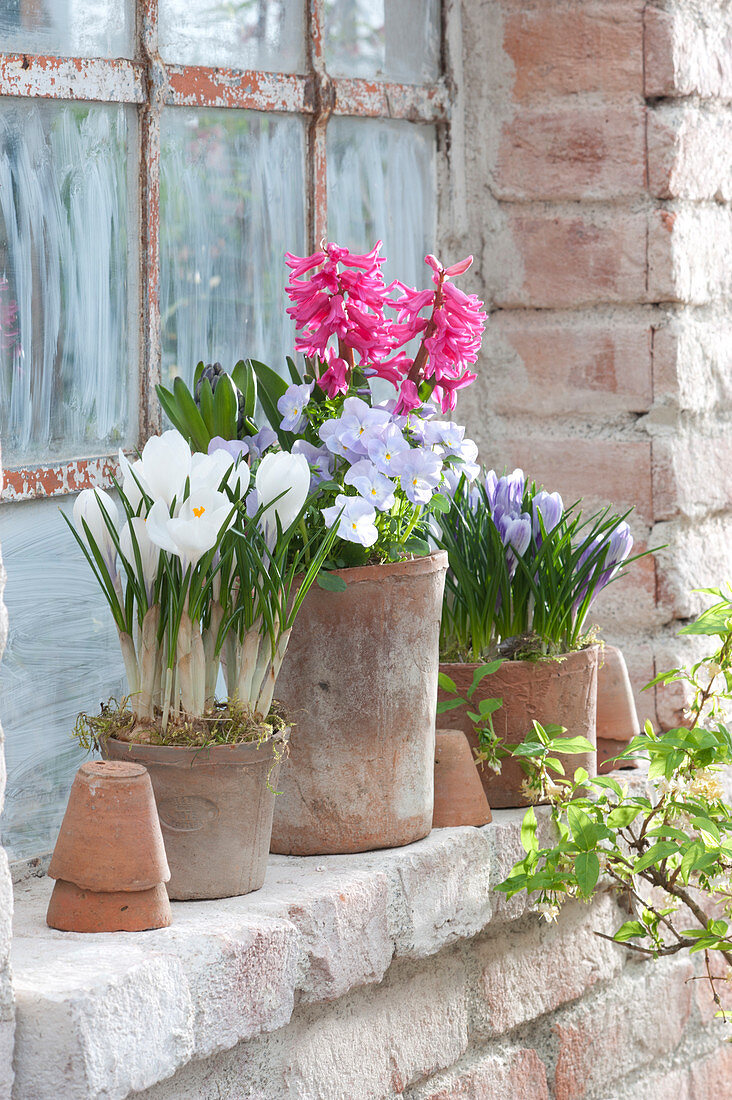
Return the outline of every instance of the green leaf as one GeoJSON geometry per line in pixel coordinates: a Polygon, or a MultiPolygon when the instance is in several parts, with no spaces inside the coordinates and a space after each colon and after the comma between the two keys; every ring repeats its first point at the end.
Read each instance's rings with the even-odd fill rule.
{"type": "Polygon", "coordinates": [[[636,920],[625,922],[614,934],[613,939],[618,942],[622,943],[639,936],[643,937],[647,935],[648,931],[642,923],[636,920]]]}
{"type": "Polygon", "coordinates": [[[620,829],[625,828],[632,823],[641,811],[641,807],[628,805],[622,805],[614,808],[609,814],[607,818],[607,824],[610,829],[620,829]]]}
{"type": "Polygon", "coordinates": [[[327,571],[322,571],[317,575],[316,582],[321,589],[334,592],[341,592],[346,590],[347,586],[345,581],[340,575],[327,571]]]}
{"type": "Polygon", "coordinates": [[[438,715],[465,705],[463,699],[454,699],[452,700],[438,701],[436,711],[438,715]]]}
{"type": "Polygon", "coordinates": [[[551,739],[550,746],[552,751],[561,754],[574,754],[586,752],[595,752],[594,748],[588,740],[581,736],[577,736],[569,738],[559,737],[551,739]]]}
{"type": "Polygon", "coordinates": [[[651,866],[651,865],[660,863],[671,855],[679,852],[678,844],[668,841],[659,841],[651,846],[646,853],[635,862],[633,869],[634,873],[639,873],[651,866]]]}
{"type": "Polygon", "coordinates": [[[173,392],[180,414],[187,426],[187,431],[183,433],[196,450],[206,453],[211,438],[198,408],[191,394],[182,378],[176,376],[173,392]]]}
{"type": "Polygon", "coordinates": [[[429,543],[424,539],[417,536],[412,536],[403,543],[405,549],[416,556],[427,556],[430,552],[429,543]]]}
{"type": "Polygon", "coordinates": [[[173,394],[162,386],[158,384],[156,388],[157,395],[164,412],[175,429],[179,431],[189,443],[191,441],[190,434],[187,422],[182,415],[175,398],[173,394]]]}
{"type": "Polygon", "coordinates": [[[575,872],[580,890],[584,897],[588,897],[592,892],[598,880],[600,871],[600,865],[598,855],[593,851],[583,851],[578,854],[575,860],[575,872]]]}
{"type": "Polygon", "coordinates": [[[250,361],[258,381],[258,396],[265,414],[271,426],[275,431],[282,446],[288,449],[295,437],[290,433],[281,431],[280,426],[282,417],[277,408],[277,404],[288,388],[288,383],[265,364],[253,359],[250,361]]]}
{"type": "Polygon", "coordinates": [[[710,819],[700,816],[696,816],[691,819],[692,825],[697,828],[700,832],[705,833],[712,838],[717,845],[720,844],[721,836],[717,825],[710,819]]]}
{"type": "Polygon", "coordinates": [[[599,836],[596,823],[582,810],[575,805],[570,805],[567,809],[567,819],[574,840],[581,851],[588,851],[596,845],[599,836]]]}
{"type": "Polygon", "coordinates": [[[592,779],[592,785],[598,788],[603,788],[612,790],[619,799],[623,798],[623,792],[619,783],[615,780],[609,777],[603,776],[597,776],[592,779]]]}
{"type": "Polygon", "coordinates": [[[589,778],[588,772],[583,768],[577,768],[574,773],[574,780],[575,784],[580,785],[586,783],[589,778]]]}
{"type": "Polygon", "coordinates": [[[205,365],[203,361],[199,361],[194,371],[193,384],[193,389],[194,391],[202,375],[205,368],[205,365]]]}
{"type": "Polygon", "coordinates": [[[474,672],[472,682],[467,694],[468,698],[472,698],[472,696],[478,686],[486,676],[491,675],[499,669],[504,661],[498,660],[486,664],[480,665],[474,672]]]}
{"type": "Polygon", "coordinates": [[[440,493],[435,493],[432,497],[429,503],[430,508],[433,512],[440,513],[444,513],[449,512],[451,505],[449,499],[440,493]]]}
{"type": "Polygon", "coordinates": [[[294,361],[290,356],[286,356],[286,361],[292,384],[297,385],[302,385],[302,379],[298,371],[294,361]]]}
{"type": "Polygon", "coordinates": [[[208,431],[212,437],[218,434],[215,429],[214,416],[214,400],[212,388],[209,379],[205,378],[201,386],[200,397],[200,409],[202,418],[208,431]]]}
{"type": "Polygon", "coordinates": [[[233,369],[231,375],[233,381],[244,397],[244,414],[246,419],[252,419],[255,415],[257,399],[257,381],[250,361],[240,360],[233,369]]]}
{"type": "Polygon", "coordinates": [[[454,694],[457,694],[457,688],[453,679],[443,672],[438,672],[438,683],[441,688],[454,694]]]}
{"type": "Polygon", "coordinates": [[[538,851],[537,827],[537,820],[533,806],[526,811],[521,827],[520,838],[522,846],[527,853],[538,851]]]}
{"type": "Polygon", "coordinates": [[[503,700],[499,698],[492,698],[488,699],[481,699],[478,704],[478,709],[481,716],[483,717],[496,711],[501,708],[503,700]]]}
{"type": "Polygon", "coordinates": [[[228,373],[219,377],[213,400],[214,426],[215,430],[213,434],[220,436],[225,439],[235,439],[237,434],[238,400],[235,384],[228,373]]]}

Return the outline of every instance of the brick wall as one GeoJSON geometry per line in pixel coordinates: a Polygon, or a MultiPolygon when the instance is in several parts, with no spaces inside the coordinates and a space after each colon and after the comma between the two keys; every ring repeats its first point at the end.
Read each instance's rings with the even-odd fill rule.
{"type": "Polygon", "coordinates": [[[449,947],[424,960],[395,960],[378,986],[361,986],[335,1002],[297,1007],[288,1026],[181,1069],[173,1078],[137,1095],[146,1100],[197,1100],[214,1095],[220,1100],[280,1100],[285,1097],[331,1100],[538,1100],[715,1100],[728,1095],[732,1058],[723,1023],[713,1018],[713,1003],[705,983],[693,981],[694,968],[688,960],[641,961],[595,934],[595,930],[612,931],[621,917],[607,895],[588,907],[577,903],[564,908],[557,925],[547,925],[530,916],[449,947]]]}
{"type": "MultiPolygon", "coordinates": [[[[632,524],[638,547],[670,544],[656,559],[640,562],[597,602],[596,616],[607,639],[624,647],[636,688],[660,670],[688,658],[693,646],[676,638],[679,623],[703,606],[690,588],[720,583],[732,575],[732,350],[729,296],[732,280],[732,109],[732,12],[728,3],[700,0],[643,3],[638,0],[508,0],[492,3],[462,0],[460,40],[456,7],[448,15],[453,73],[462,86],[442,194],[445,254],[466,250],[477,256],[472,288],[484,296],[493,314],[484,343],[479,380],[460,406],[488,464],[518,466],[569,501],[582,495],[589,506],[612,502],[622,509],[635,506],[632,524]]],[[[665,689],[639,697],[640,712],[667,724],[677,719],[680,699],[665,689]]]]}
{"type": "MultiPolygon", "coordinates": [[[[9,961],[11,937],[11,924],[13,908],[12,887],[6,852],[0,845],[0,1100],[10,1098],[13,1078],[12,1063],[14,1036],[14,1000],[9,961]]],[[[6,644],[8,628],[7,612],[3,600],[3,592],[5,584],[5,573],[0,554],[0,660],[6,644]]],[[[2,808],[5,788],[5,767],[2,726],[0,724],[0,812],[2,808]]],[[[0,492],[3,484],[2,457],[0,452],[0,492]]]]}

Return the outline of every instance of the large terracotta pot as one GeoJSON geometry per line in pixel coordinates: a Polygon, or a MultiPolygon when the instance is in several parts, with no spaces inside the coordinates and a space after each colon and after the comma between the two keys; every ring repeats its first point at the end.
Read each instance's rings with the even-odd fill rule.
{"type": "Polygon", "coordinates": [[[287,854],[338,854],[404,845],[428,835],[432,826],[435,729],[440,621],[447,555],[441,551],[415,560],[339,571],[347,587],[338,593],[312,586],[294,625],[276,691],[293,723],[289,757],[283,763],[274,818],[272,851],[287,854]]]}
{"type": "Polygon", "coordinates": [[[111,759],[135,761],[146,766],[151,778],[170,871],[168,894],[172,900],[207,899],[243,895],[263,886],[268,855],[279,765],[275,758],[273,742],[211,745],[205,748],[194,748],[126,743],[109,738],[104,750],[111,759]]]}
{"type": "MultiPolygon", "coordinates": [[[[505,661],[498,670],[481,681],[469,707],[461,707],[449,711],[450,722],[465,732],[473,749],[478,749],[478,738],[466,711],[476,710],[479,699],[502,698],[503,704],[493,715],[496,734],[508,744],[515,745],[525,740],[532,729],[532,720],[566,727],[568,736],[584,736],[591,744],[596,745],[596,712],[599,647],[595,646],[567,654],[560,660],[525,661],[505,661]]],[[[530,804],[521,789],[526,775],[517,759],[505,758],[499,776],[485,764],[480,770],[484,789],[491,808],[524,806],[530,804]]],[[[465,698],[479,664],[443,663],[439,668],[455,682],[459,695],[465,698]]],[[[596,751],[561,757],[568,775],[582,766],[591,776],[596,775],[596,751]]],[[[453,697],[440,689],[439,700],[453,697]]]]}

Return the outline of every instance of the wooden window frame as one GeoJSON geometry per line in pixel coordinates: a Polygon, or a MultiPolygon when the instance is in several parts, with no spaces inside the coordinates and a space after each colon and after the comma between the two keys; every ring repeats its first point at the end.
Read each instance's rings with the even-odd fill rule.
{"type": "MultiPolygon", "coordinates": [[[[140,238],[140,342],[138,440],[144,440],[160,429],[161,421],[154,388],[161,375],[159,212],[160,119],[164,106],[233,108],[293,114],[308,118],[306,156],[306,191],[307,243],[311,252],[327,233],[327,174],[326,129],[330,116],[397,119],[418,123],[443,123],[448,119],[449,97],[444,78],[430,84],[403,84],[384,81],[330,77],[325,65],[323,0],[306,0],[307,72],[303,75],[164,63],[158,50],[158,0],[137,0],[136,60],[0,54],[0,96],[129,104],[139,108],[140,176],[138,191],[140,238]]],[[[108,487],[118,467],[115,455],[6,468],[1,501],[19,501],[75,493],[86,487],[108,487]]]]}

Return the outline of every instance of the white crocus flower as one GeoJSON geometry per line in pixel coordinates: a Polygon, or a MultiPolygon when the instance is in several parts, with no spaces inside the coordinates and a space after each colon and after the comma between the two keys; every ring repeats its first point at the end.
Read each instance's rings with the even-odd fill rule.
{"type": "Polygon", "coordinates": [[[276,535],[278,517],[282,531],[287,530],[299,514],[308,496],[310,484],[310,468],[306,457],[301,454],[294,455],[287,452],[271,452],[262,459],[257,470],[255,481],[258,505],[265,507],[259,522],[266,539],[273,546],[276,535]]]}
{"type": "Polygon", "coordinates": [[[194,567],[203,555],[216,545],[223,528],[230,525],[234,519],[231,503],[226,495],[206,487],[202,487],[191,492],[178,510],[176,516],[171,517],[162,500],[157,500],[151,509],[147,522],[149,536],[156,545],[180,558],[184,574],[189,566],[194,567]]]}
{"type": "Polygon", "coordinates": [[[239,500],[244,496],[249,485],[250,475],[249,467],[243,456],[236,459],[225,449],[217,449],[208,454],[197,453],[192,455],[190,478],[191,491],[206,486],[218,490],[224,478],[229,489],[239,500]]]}
{"type": "Polygon", "coordinates": [[[160,547],[151,540],[148,530],[146,521],[141,517],[135,517],[124,525],[120,537],[120,548],[122,555],[133,570],[137,571],[137,566],[132,536],[131,528],[138,546],[142,571],[142,578],[146,587],[148,605],[151,601],[153,588],[157,575],[160,557],[160,547]]]}
{"type": "Polygon", "coordinates": [[[169,430],[158,436],[152,436],[145,445],[142,452],[141,465],[142,480],[147,487],[154,500],[162,500],[169,508],[174,498],[181,499],[186,480],[190,476],[192,459],[190,448],[183,436],[177,430],[169,430]]]}
{"type": "Polygon", "coordinates": [[[120,448],[119,453],[119,462],[122,474],[122,492],[133,511],[137,512],[143,497],[143,491],[149,494],[150,491],[144,477],[142,460],[138,459],[131,464],[120,448]]]}
{"type": "Polygon", "coordinates": [[[100,489],[85,489],[80,492],[73,506],[73,516],[75,525],[84,543],[88,546],[89,542],[84,526],[85,523],[91,537],[103,558],[111,577],[115,576],[117,551],[103,514],[107,515],[116,529],[119,522],[119,509],[108,493],[100,489]]]}

